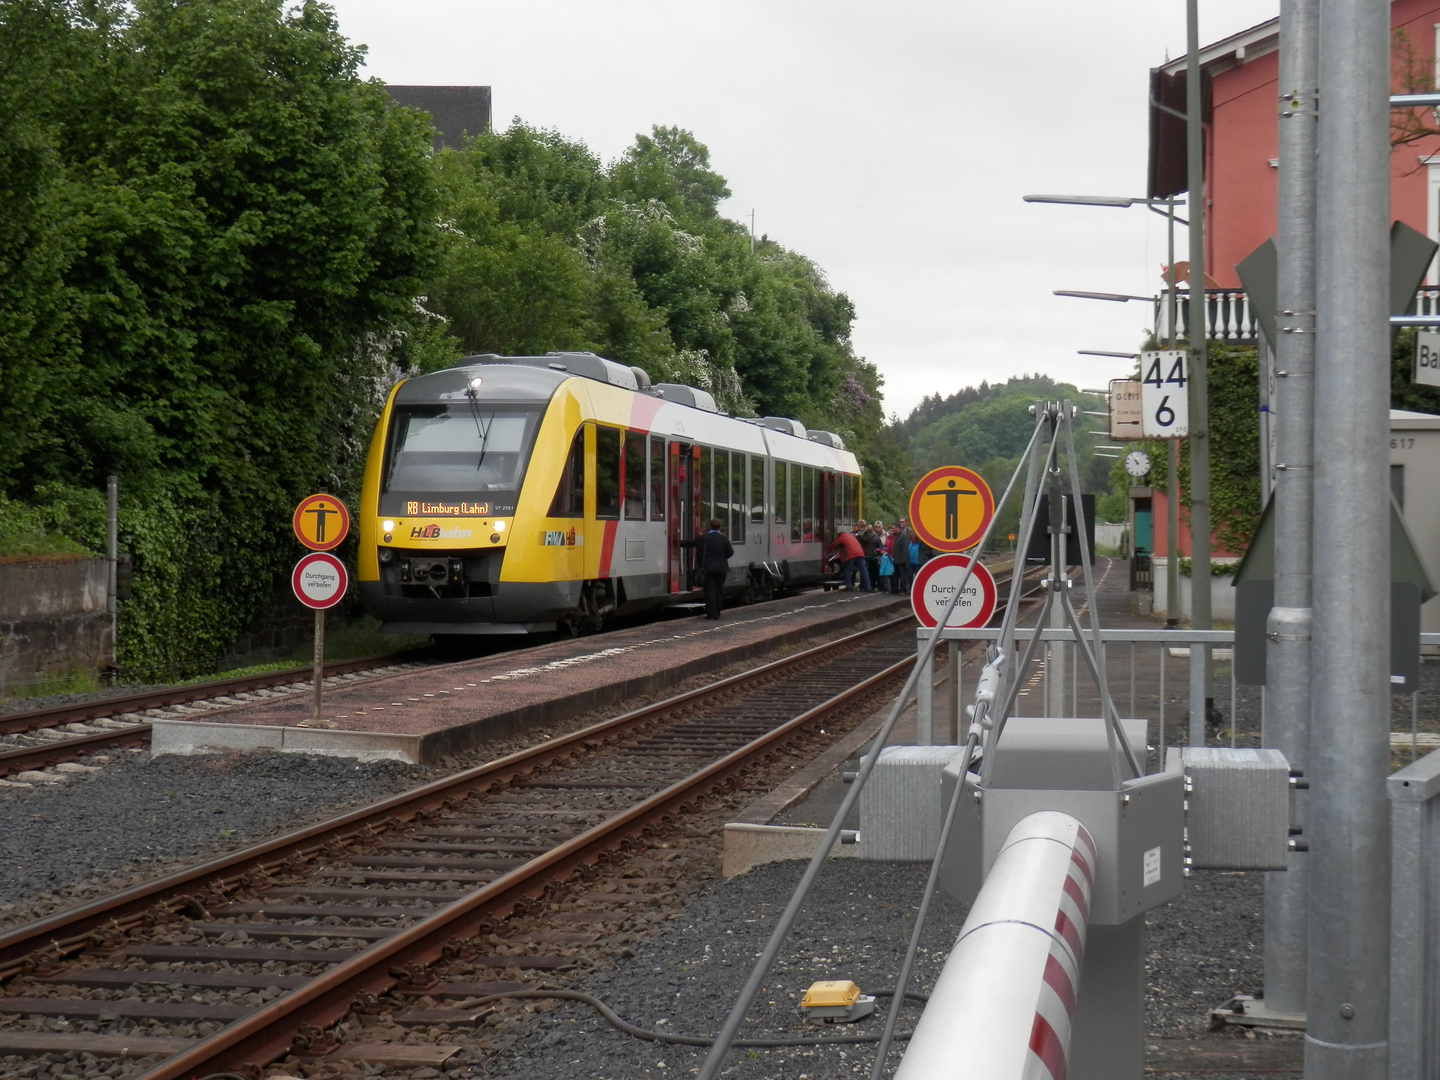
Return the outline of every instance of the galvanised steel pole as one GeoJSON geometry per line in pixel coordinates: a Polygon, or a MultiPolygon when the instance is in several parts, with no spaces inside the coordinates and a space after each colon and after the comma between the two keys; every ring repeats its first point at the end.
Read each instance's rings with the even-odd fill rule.
{"type": "MultiPolygon", "coordinates": [[[[1166,626],[1171,629],[1178,628],[1180,619],[1179,578],[1179,511],[1180,491],[1179,468],[1179,439],[1166,439],[1167,469],[1166,509],[1167,551],[1166,580],[1167,584],[1166,626]]],[[[1167,296],[1168,334],[1168,348],[1174,351],[1177,347],[1178,327],[1178,278],[1175,272],[1175,202],[1172,194],[1167,207],[1167,241],[1169,276],[1167,296]]]]}
{"type": "Polygon", "coordinates": [[[1388,1056],[1390,881],[1389,809],[1384,788],[1389,762],[1389,545],[1388,430],[1389,366],[1389,3],[1385,0],[1320,0],[1317,210],[1314,575],[1323,585],[1314,590],[1310,829],[1309,969],[1305,1076],[1311,1080],[1384,1080],[1388,1056]]]}
{"type": "MultiPolygon", "coordinates": [[[[1274,483],[1275,557],[1274,605],[1267,621],[1266,744],[1283,752],[1293,770],[1308,775],[1311,719],[1312,543],[1314,459],[1315,270],[1315,160],[1317,125],[1318,0],[1281,0],[1280,19],[1278,154],[1278,242],[1275,419],[1276,439],[1274,483]]],[[[1303,1014],[1306,1006],[1308,853],[1298,850],[1287,855],[1288,872],[1266,874],[1264,1006],[1268,1012],[1303,1014]]],[[[1299,790],[1293,795],[1292,822],[1305,828],[1307,791],[1299,790]]]]}
{"type": "MultiPolygon", "coordinates": [[[[1205,209],[1202,112],[1197,0],[1187,0],[1187,157],[1189,200],[1189,322],[1191,355],[1189,397],[1191,573],[1192,590],[1191,628],[1205,630],[1211,629],[1209,433],[1206,346],[1204,229],[1205,209]]],[[[1191,643],[1189,739],[1191,746],[1204,746],[1207,714],[1213,698],[1209,671],[1210,645],[1191,643]]]]}

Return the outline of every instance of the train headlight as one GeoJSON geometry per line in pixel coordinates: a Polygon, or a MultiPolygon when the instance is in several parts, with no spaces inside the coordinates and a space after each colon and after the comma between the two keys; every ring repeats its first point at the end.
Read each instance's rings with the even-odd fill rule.
{"type": "Polygon", "coordinates": [[[389,543],[393,542],[393,538],[391,533],[388,532],[383,535],[383,540],[385,543],[389,543]]]}
{"type": "Polygon", "coordinates": [[[395,528],[395,522],[392,520],[386,520],[382,522],[382,531],[388,534],[393,532],[395,528]]]}
{"type": "Polygon", "coordinates": [[[494,522],[493,528],[496,533],[503,533],[506,528],[505,522],[501,521],[494,522]]]}
{"type": "Polygon", "coordinates": [[[387,565],[394,561],[395,553],[392,549],[386,548],[380,548],[378,552],[378,561],[383,565],[387,565]]]}

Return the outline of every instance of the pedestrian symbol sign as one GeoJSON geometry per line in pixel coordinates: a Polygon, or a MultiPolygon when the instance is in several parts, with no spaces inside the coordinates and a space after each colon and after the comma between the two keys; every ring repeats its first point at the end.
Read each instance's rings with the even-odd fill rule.
{"type": "Polygon", "coordinates": [[[969,550],[980,542],[994,515],[994,498],[986,482],[972,470],[957,466],[943,466],[927,473],[913,489],[909,503],[910,523],[920,541],[937,551],[954,552],[969,550]]]}
{"type": "Polygon", "coordinates": [[[292,519],[293,532],[304,546],[314,551],[328,551],[338,546],[345,538],[348,533],[350,522],[348,511],[339,500],[327,494],[316,494],[306,498],[297,506],[292,519]]]}

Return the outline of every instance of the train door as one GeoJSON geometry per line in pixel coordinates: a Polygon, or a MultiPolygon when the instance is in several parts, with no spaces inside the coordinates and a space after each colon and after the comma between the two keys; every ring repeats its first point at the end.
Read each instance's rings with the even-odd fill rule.
{"type": "Polygon", "coordinates": [[[695,509],[698,487],[697,448],[690,444],[671,441],[669,445],[670,512],[667,523],[669,553],[669,591],[675,594],[691,587],[689,569],[691,549],[681,548],[679,542],[695,537],[695,509]]]}

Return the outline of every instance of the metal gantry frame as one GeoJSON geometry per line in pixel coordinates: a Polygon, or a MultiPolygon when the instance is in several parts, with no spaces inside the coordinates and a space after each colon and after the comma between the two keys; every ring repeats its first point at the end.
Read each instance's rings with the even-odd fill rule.
{"type": "MultiPolygon", "coordinates": [[[[1078,649],[1102,694],[1108,741],[1119,787],[1121,757],[1134,777],[1142,771],[1120,725],[1106,685],[1093,576],[1084,524],[1071,421],[1076,408],[1067,402],[1043,402],[1031,407],[1035,425],[1020,464],[996,505],[997,513],[1013,493],[1022,470],[1026,475],[1017,553],[1024,553],[1036,524],[1041,473],[1051,496],[1051,566],[1041,620],[1058,600],[1078,649]],[[1070,598],[1064,563],[1065,517],[1064,478],[1056,463],[1062,440],[1080,535],[1084,586],[1092,627],[1089,641],[1070,598]]],[[[915,666],[875,738],[831,822],[725,1020],[698,1074],[700,1080],[715,1080],[740,1027],[753,1004],[823,867],[919,680],[928,667],[921,658],[932,655],[971,576],[972,560],[942,615],[922,646],[915,666]]],[[[1000,638],[991,649],[970,710],[971,722],[961,755],[960,776],[967,775],[983,737],[993,743],[1003,729],[1004,708],[1013,702],[1023,666],[1011,668],[1019,604],[1006,606],[1000,638]],[[995,727],[995,703],[1002,701],[1001,724],[995,727]]],[[[902,1001],[930,904],[937,887],[941,856],[949,837],[963,784],[957,785],[948,808],[930,873],[897,983],[895,1001],[902,1001]]],[[[890,1009],[872,1066],[872,1080],[880,1078],[898,1020],[899,1008],[890,1009]]],[[[993,516],[976,548],[984,549],[996,522],[993,516]]],[[[1041,636],[1034,634],[1030,651],[1041,636]]]]}

